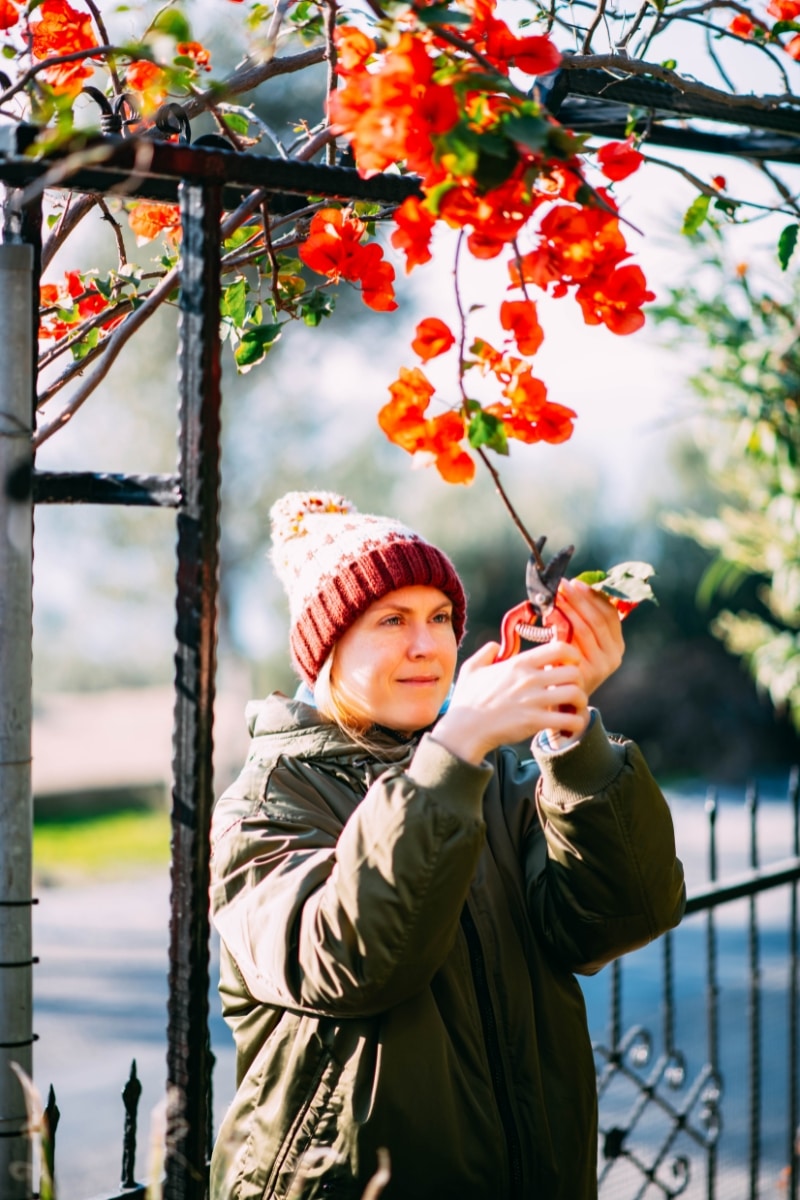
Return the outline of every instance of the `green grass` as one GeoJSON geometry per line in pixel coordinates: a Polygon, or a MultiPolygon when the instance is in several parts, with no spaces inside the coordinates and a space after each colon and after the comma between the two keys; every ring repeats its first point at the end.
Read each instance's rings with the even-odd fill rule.
{"type": "Polygon", "coordinates": [[[167,811],[125,810],[112,813],[35,822],[33,836],[33,858],[34,872],[37,877],[56,881],[62,878],[101,878],[167,865],[170,857],[170,819],[167,811]]]}

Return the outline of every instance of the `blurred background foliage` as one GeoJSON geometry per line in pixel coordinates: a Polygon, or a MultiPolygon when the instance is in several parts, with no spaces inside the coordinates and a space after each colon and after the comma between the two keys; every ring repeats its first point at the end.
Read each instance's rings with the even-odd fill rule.
{"type": "MultiPolygon", "coordinates": [[[[502,478],[532,535],[547,534],[549,552],[575,542],[574,571],[640,558],[654,563],[659,607],[644,605],[626,621],[627,662],[597,697],[608,726],[636,738],[661,779],[697,775],[717,782],[780,769],[798,760],[800,563],[797,485],[798,413],[797,281],[788,273],[781,277],[773,254],[764,266],[771,289],[757,284],[755,269],[739,274],[711,229],[687,251],[677,234],[661,238],[668,281],[652,279],[662,300],[644,332],[627,339],[580,327],[578,313],[562,314],[543,352],[542,378],[555,385],[557,367],[572,378],[551,398],[578,408],[578,433],[564,446],[521,447],[499,463],[502,478]],[[647,397],[686,372],[665,422],[653,423],[647,397]],[[602,436],[580,433],[592,403],[609,406],[602,436]]],[[[257,370],[238,376],[228,353],[223,356],[223,475],[221,555],[220,684],[242,698],[296,686],[288,661],[286,601],[268,563],[268,512],[273,501],[287,489],[321,487],[342,491],[364,511],[391,512],[448,549],[462,574],[471,599],[464,654],[497,635],[504,611],[524,597],[525,548],[484,471],[470,489],[446,486],[433,471],[411,469],[409,457],[383,439],[375,419],[417,321],[431,310],[431,274],[401,281],[401,314],[368,313],[356,294],[341,288],[334,317],[315,330],[293,326],[257,370]]],[[[34,694],[169,683],[172,679],[174,514],[150,510],[41,506],[35,516],[34,694]]],[[[176,463],[176,309],[167,305],[124,351],[102,391],[38,456],[38,468],[169,473],[176,463]]],[[[323,68],[275,80],[255,101],[256,116],[284,142],[305,114],[317,113],[325,78],[323,68]]],[[[216,72],[233,65],[240,48],[217,16],[194,34],[213,47],[216,72]]],[[[94,266],[113,265],[116,243],[99,220],[78,234],[94,266]]],[[[77,254],[73,239],[51,273],[73,267],[77,254]]],[[[159,251],[155,243],[136,252],[143,265],[159,251]]],[[[273,152],[268,135],[255,152],[273,152]]]]}

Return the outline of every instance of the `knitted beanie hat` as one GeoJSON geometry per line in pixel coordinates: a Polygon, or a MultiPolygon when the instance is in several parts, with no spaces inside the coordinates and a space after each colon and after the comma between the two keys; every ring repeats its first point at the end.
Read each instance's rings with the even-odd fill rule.
{"type": "Polygon", "coordinates": [[[386,517],[359,513],[343,496],[328,492],[289,492],[271,508],[272,543],[271,560],[289,597],[291,623],[290,644],[295,665],[303,678],[311,687],[336,642],[369,606],[389,592],[412,584],[439,588],[453,602],[453,626],[459,643],[464,632],[466,603],[463,587],[453,564],[445,554],[398,521],[386,517]]]}

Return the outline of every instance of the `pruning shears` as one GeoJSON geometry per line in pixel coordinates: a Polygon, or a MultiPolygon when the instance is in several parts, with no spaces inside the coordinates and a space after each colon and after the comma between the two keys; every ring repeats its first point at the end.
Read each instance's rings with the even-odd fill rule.
{"type": "Polygon", "coordinates": [[[528,560],[525,577],[527,599],[509,610],[504,616],[501,626],[501,645],[496,661],[504,660],[519,652],[522,639],[538,645],[557,638],[562,641],[571,641],[573,624],[555,607],[558,590],[575,548],[571,545],[557,552],[546,565],[540,555],[546,541],[544,536],[531,546],[534,551],[528,560]]]}

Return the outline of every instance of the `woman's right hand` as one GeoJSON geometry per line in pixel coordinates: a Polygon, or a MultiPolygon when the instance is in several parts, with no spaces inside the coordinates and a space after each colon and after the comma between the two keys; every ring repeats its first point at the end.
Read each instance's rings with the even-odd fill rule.
{"type": "Polygon", "coordinates": [[[489,642],[462,665],[447,710],[432,730],[433,738],[454,754],[476,765],[492,750],[502,744],[529,740],[543,730],[555,730],[563,736],[578,737],[589,723],[588,699],[581,670],[583,659],[579,650],[570,643],[551,641],[501,661],[495,660],[500,646],[489,642]]]}

